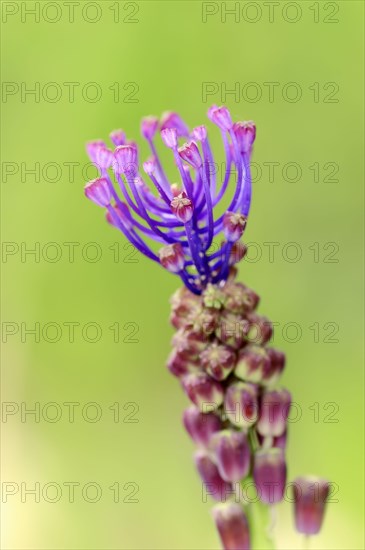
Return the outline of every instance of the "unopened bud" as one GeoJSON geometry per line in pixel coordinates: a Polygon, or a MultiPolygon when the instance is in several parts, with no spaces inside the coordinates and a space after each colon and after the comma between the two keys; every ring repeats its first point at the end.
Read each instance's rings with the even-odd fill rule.
{"type": "Polygon", "coordinates": [[[229,502],[214,506],[212,511],[213,517],[217,527],[224,550],[250,550],[251,546],[250,541],[250,535],[248,522],[242,506],[238,504],[229,502]]]}
{"type": "Polygon", "coordinates": [[[221,381],[225,379],[232,371],[236,362],[236,356],[232,349],[214,342],[201,352],[200,357],[201,363],[206,372],[215,379],[221,381]]]}
{"type": "Polygon", "coordinates": [[[161,121],[161,130],[170,129],[172,128],[176,130],[178,137],[187,137],[189,134],[189,129],[178,113],[174,112],[167,111],[162,114],[161,121]]]}
{"type": "Polygon", "coordinates": [[[107,207],[110,203],[112,199],[112,195],[109,186],[108,181],[104,178],[98,178],[87,183],[84,189],[85,195],[89,199],[99,206],[103,207],[107,207]]]}
{"type": "Polygon", "coordinates": [[[271,390],[265,390],[261,399],[259,419],[257,425],[257,430],[262,436],[269,437],[277,437],[284,433],[286,429],[286,424],[290,409],[291,403],[291,395],[286,389],[282,388],[283,389],[271,390]]]}
{"type": "Polygon", "coordinates": [[[222,385],[217,381],[213,379],[206,374],[190,374],[182,378],[183,388],[190,399],[195,405],[203,411],[205,406],[209,405],[214,409],[219,407],[223,403],[224,393],[222,385]]]}
{"type": "Polygon", "coordinates": [[[187,162],[196,169],[199,169],[202,165],[202,159],[198,148],[194,140],[186,143],[179,147],[178,152],[181,158],[187,162]]]}
{"type": "Polygon", "coordinates": [[[205,486],[206,491],[211,497],[217,501],[225,502],[232,489],[230,484],[224,481],[221,477],[216,466],[207,452],[202,450],[195,453],[195,463],[200,476],[205,486]]]}
{"type": "Polygon", "coordinates": [[[205,141],[207,137],[207,130],[205,126],[203,125],[201,126],[199,126],[193,129],[192,134],[193,139],[197,141],[205,141]]]}
{"type": "Polygon", "coordinates": [[[226,310],[221,316],[217,327],[215,333],[218,339],[223,343],[236,349],[239,349],[245,341],[250,327],[248,320],[241,317],[226,310]]]}
{"type": "Polygon", "coordinates": [[[185,263],[183,248],[179,243],[173,244],[162,247],[159,251],[159,256],[160,262],[163,267],[169,271],[173,273],[177,273],[183,270],[185,263]]]}
{"type": "Polygon", "coordinates": [[[322,526],[326,504],[329,494],[330,486],[329,482],[324,479],[312,476],[300,477],[295,480],[293,484],[294,506],[296,528],[298,532],[307,535],[311,535],[318,534],[322,526]]]}
{"type": "Polygon", "coordinates": [[[123,130],[119,129],[117,130],[115,130],[110,133],[110,138],[112,142],[115,146],[120,146],[125,144],[126,142],[126,136],[123,130]]]}
{"type": "Polygon", "coordinates": [[[257,388],[253,384],[240,382],[235,382],[227,387],[224,402],[224,413],[232,424],[239,427],[246,428],[256,423],[258,416],[258,407],[257,388]]]}
{"type": "Polygon", "coordinates": [[[212,436],[211,447],[214,453],[214,457],[220,474],[223,479],[228,482],[238,482],[245,478],[249,471],[250,467],[250,449],[246,434],[242,431],[224,430],[212,436]]]}
{"type": "Polygon", "coordinates": [[[256,127],[253,121],[245,121],[243,122],[238,122],[233,125],[233,130],[237,139],[238,144],[241,152],[244,153],[250,153],[256,136],[256,127]]]}
{"type": "Polygon", "coordinates": [[[247,224],[247,217],[242,214],[228,211],[224,214],[223,223],[223,228],[226,239],[230,242],[234,242],[238,241],[241,237],[244,231],[247,224]]]}
{"type": "Polygon", "coordinates": [[[264,345],[271,339],[273,332],[273,327],[271,321],[265,317],[255,314],[251,313],[248,317],[249,322],[250,326],[247,336],[247,340],[252,343],[260,345],[264,345]]]}
{"type": "Polygon", "coordinates": [[[278,448],[272,448],[267,450],[260,450],[255,453],[254,461],[253,476],[260,500],[267,504],[275,504],[283,499],[286,481],[286,467],[284,451],[278,448]]]}
{"type": "Polygon", "coordinates": [[[187,196],[184,191],[178,195],[173,198],[170,204],[171,205],[171,209],[175,216],[181,221],[185,224],[190,221],[193,215],[193,207],[192,202],[187,196]]]}
{"type": "Polygon", "coordinates": [[[222,423],[219,417],[213,413],[203,413],[193,405],[184,411],[183,418],[183,422],[186,430],[195,443],[202,446],[207,446],[213,434],[219,431],[222,423]]]}
{"type": "MultiPolygon", "coordinates": [[[[130,230],[133,226],[133,220],[129,211],[128,207],[125,203],[119,202],[120,206],[115,205],[112,207],[116,215],[121,221],[126,229],[130,230]]],[[[118,226],[108,210],[106,214],[106,219],[108,223],[112,225],[117,227],[118,226]]]]}
{"type": "Polygon", "coordinates": [[[246,245],[242,242],[238,240],[237,240],[232,246],[229,258],[229,265],[233,265],[237,263],[242,260],[245,256],[247,252],[248,249],[246,245]]]}
{"type": "Polygon", "coordinates": [[[211,110],[210,112],[210,116],[212,121],[213,122],[223,130],[229,130],[231,129],[233,124],[232,121],[230,113],[227,107],[221,106],[211,110]]]}
{"type": "Polygon", "coordinates": [[[138,153],[136,147],[132,145],[121,145],[116,148],[114,152],[114,169],[119,175],[120,173],[127,174],[135,174],[138,172],[137,157],[138,153]]]}
{"type": "Polygon", "coordinates": [[[153,116],[149,116],[142,119],[141,128],[141,133],[143,137],[149,140],[153,139],[154,136],[158,128],[159,121],[157,117],[153,116]]]}
{"type": "Polygon", "coordinates": [[[259,346],[251,345],[246,347],[240,352],[235,370],[235,375],[239,378],[254,383],[261,383],[265,373],[271,365],[270,359],[266,350],[259,346]]]}
{"type": "Polygon", "coordinates": [[[176,149],[178,144],[178,139],[177,132],[175,128],[166,128],[161,131],[161,137],[166,147],[173,149],[176,149]]]}
{"type": "Polygon", "coordinates": [[[153,175],[156,169],[156,164],[154,158],[151,158],[149,159],[143,163],[143,168],[146,174],[150,176],[153,175]]]}

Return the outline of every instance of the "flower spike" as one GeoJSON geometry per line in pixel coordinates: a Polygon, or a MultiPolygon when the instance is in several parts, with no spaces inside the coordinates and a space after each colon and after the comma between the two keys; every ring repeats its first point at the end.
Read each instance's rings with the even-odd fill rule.
{"type": "MultiPolygon", "coordinates": [[[[274,324],[257,311],[261,299],[256,292],[237,280],[237,265],[247,254],[247,246],[241,241],[248,222],[252,191],[250,165],[256,134],[256,125],[251,121],[233,121],[228,107],[213,105],[208,109],[208,119],[221,136],[226,167],[219,183],[207,128],[204,124],[194,127],[192,131],[176,112],[165,112],[161,118],[146,116],[141,123],[141,135],[146,140],[150,152],[141,169],[137,144],[127,139],[122,129],[109,134],[114,150],[101,140],[90,141],[86,147],[90,159],[100,175],[85,186],[86,197],[105,210],[107,222],[123,234],[136,250],[182,280],[183,286],[172,296],[170,321],[175,330],[166,367],[178,379],[190,405],[183,414],[183,425],[198,450],[195,454],[196,467],[202,481],[202,496],[209,495],[219,503],[213,510],[213,516],[224,550],[249,550],[258,546],[255,530],[268,527],[257,524],[265,507],[272,509],[284,498],[287,468],[285,455],[287,443],[291,393],[278,385],[285,366],[285,354],[270,345],[274,324]],[[173,180],[168,178],[157,149],[162,141],[175,165],[173,180]],[[257,491],[257,505],[243,490],[247,481],[252,485],[252,477],[257,491]]],[[[296,529],[307,536],[319,533],[331,485],[322,478],[298,477],[292,488],[296,529]]]]}

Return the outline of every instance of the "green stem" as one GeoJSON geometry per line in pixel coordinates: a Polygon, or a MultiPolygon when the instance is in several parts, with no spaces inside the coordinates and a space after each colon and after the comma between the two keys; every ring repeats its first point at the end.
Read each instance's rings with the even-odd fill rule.
{"type": "Polygon", "coordinates": [[[252,550],[275,550],[275,544],[270,531],[271,521],[272,521],[269,507],[258,501],[250,504],[245,507],[250,527],[251,545],[252,550]]]}
{"type": "MultiPolygon", "coordinates": [[[[276,547],[273,538],[273,532],[275,517],[275,510],[271,507],[264,504],[258,500],[252,503],[248,497],[245,503],[245,499],[243,496],[243,503],[250,529],[251,545],[252,550],[275,550],[276,547]]],[[[249,488],[253,483],[252,477],[247,477],[242,483],[242,494],[248,496],[249,492],[249,488]]]]}

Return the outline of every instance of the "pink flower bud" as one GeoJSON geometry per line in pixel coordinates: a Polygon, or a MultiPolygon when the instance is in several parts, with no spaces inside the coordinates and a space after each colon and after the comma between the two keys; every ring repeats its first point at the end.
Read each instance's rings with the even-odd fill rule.
{"type": "Polygon", "coordinates": [[[218,339],[223,343],[235,349],[239,349],[246,340],[247,334],[250,326],[248,321],[240,316],[232,313],[228,311],[224,311],[220,317],[215,333],[218,339]]]}
{"type": "Polygon", "coordinates": [[[216,109],[218,109],[218,106],[215,104],[214,104],[208,108],[207,115],[209,119],[209,120],[213,121],[212,118],[213,114],[216,109]]]}
{"type": "Polygon", "coordinates": [[[242,260],[245,256],[247,252],[247,246],[243,243],[238,240],[236,241],[235,241],[231,249],[229,260],[229,265],[233,265],[237,263],[242,260]]]}
{"type": "MultiPolygon", "coordinates": [[[[243,295],[242,300],[244,304],[244,308],[246,312],[250,312],[256,309],[259,303],[260,299],[260,297],[251,289],[247,287],[245,287],[243,293],[243,295]]],[[[270,338],[272,334],[272,327],[270,322],[269,325],[270,323],[269,329],[271,330],[270,334],[270,338]]],[[[267,318],[261,317],[261,320],[265,321],[266,319],[267,318]]],[[[257,318],[253,316],[252,320],[257,320],[257,318]]]]}
{"type": "Polygon", "coordinates": [[[183,422],[186,430],[195,443],[202,446],[207,446],[213,434],[217,432],[221,429],[221,420],[215,413],[207,413],[205,414],[199,411],[194,405],[184,411],[183,418],[183,422]]]}
{"type": "Polygon", "coordinates": [[[249,311],[257,306],[259,298],[255,293],[240,282],[231,281],[226,283],[225,289],[225,293],[226,297],[225,306],[226,309],[233,313],[244,315],[249,311]]]}
{"type": "Polygon", "coordinates": [[[250,550],[251,546],[250,541],[250,533],[247,518],[241,505],[230,502],[218,505],[213,508],[212,512],[220,537],[222,544],[224,550],[250,550]]]}
{"type": "Polygon", "coordinates": [[[223,480],[219,474],[217,467],[212,460],[206,451],[201,450],[195,453],[195,463],[200,476],[205,486],[205,491],[217,501],[225,502],[228,495],[232,493],[231,485],[223,480]]]}
{"type": "Polygon", "coordinates": [[[238,122],[233,125],[233,130],[237,139],[238,144],[241,152],[244,153],[250,153],[256,136],[256,127],[253,121],[245,121],[243,122],[238,122]]]}
{"type": "Polygon", "coordinates": [[[180,147],[179,146],[178,152],[181,158],[187,162],[196,169],[199,169],[202,165],[202,159],[198,148],[194,140],[189,142],[185,143],[180,147]]]}
{"type": "Polygon", "coordinates": [[[217,310],[204,308],[200,305],[189,313],[187,320],[187,326],[192,328],[196,332],[202,335],[206,342],[208,337],[215,331],[218,321],[218,314],[217,310]]]}
{"type": "Polygon", "coordinates": [[[251,313],[247,316],[250,326],[247,336],[247,340],[252,343],[260,345],[264,345],[271,339],[273,332],[273,327],[271,321],[265,317],[255,314],[251,313]]]}
{"type": "Polygon", "coordinates": [[[189,357],[175,349],[170,353],[167,363],[167,368],[174,376],[179,377],[185,376],[187,374],[195,372],[201,372],[201,367],[197,361],[193,358],[189,357]]]}
{"type": "Polygon", "coordinates": [[[183,353],[187,356],[191,357],[195,357],[206,348],[207,344],[207,335],[202,331],[198,330],[194,330],[194,328],[186,324],[183,328],[179,329],[177,333],[173,337],[172,344],[179,352],[183,353]]]}
{"type": "Polygon", "coordinates": [[[175,128],[167,128],[161,131],[161,137],[166,147],[173,149],[176,149],[178,144],[178,139],[177,132],[175,128]]]}
{"type": "Polygon", "coordinates": [[[171,205],[171,209],[175,216],[181,221],[185,224],[190,221],[193,215],[193,207],[192,202],[187,196],[184,191],[178,195],[173,198],[170,204],[171,205]]]}
{"type": "Polygon", "coordinates": [[[153,175],[156,169],[156,163],[153,157],[151,157],[151,158],[144,162],[143,164],[143,168],[146,174],[150,176],[153,175]]]}
{"type": "Polygon", "coordinates": [[[247,476],[250,468],[250,449],[246,434],[242,431],[224,430],[213,435],[211,442],[211,447],[214,453],[214,459],[217,465],[221,477],[228,482],[238,482],[247,476]]]}
{"type": "Polygon", "coordinates": [[[231,212],[227,211],[225,214],[223,220],[223,226],[224,232],[226,239],[230,242],[234,242],[241,238],[246,226],[247,222],[247,218],[243,214],[231,212]]]}
{"type": "Polygon", "coordinates": [[[95,164],[96,162],[96,154],[100,147],[106,147],[106,144],[101,140],[93,140],[95,141],[91,141],[86,144],[86,150],[89,157],[91,161],[95,164]]]}
{"type": "Polygon", "coordinates": [[[260,450],[255,453],[254,462],[253,475],[256,487],[258,491],[258,495],[261,501],[267,504],[273,504],[282,500],[284,495],[286,480],[286,467],[284,451],[278,448],[272,448],[267,450],[260,450]]]}
{"type": "Polygon", "coordinates": [[[135,175],[138,171],[137,154],[138,154],[136,146],[131,145],[123,145],[119,146],[115,149],[114,156],[115,161],[114,164],[114,170],[119,174],[121,173],[135,175]]]}
{"type": "Polygon", "coordinates": [[[257,421],[258,415],[258,408],[257,389],[253,384],[240,382],[236,382],[227,387],[224,403],[224,413],[232,424],[239,427],[246,428],[252,425],[257,421]]]}
{"type": "Polygon", "coordinates": [[[116,147],[119,146],[124,145],[126,142],[126,136],[123,130],[119,129],[117,130],[115,130],[110,133],[110,138],[112,142],[116,147]]]}
{"type": "Polygon", "coordinates": [[[231,129],[233,124],[229,110],[226,107],[222,106],[211,110],[210,114],[212,122],[213,122],[223,130],[229,130],[231,129]]]}
{"type": "Polygon", "coordinates": [[[104,146],[99,146],[95,151],[95,163],[100,170],[104,170],[109,168],[112,165],[113,161],[113,153],[111,150],[104,146]]]}
{"type": "Polygon", "coordinates": [[[199,141],[205,141],[207,137],[207,131],[206,126],[202,125],[197,127],[192,130],[192,136],[194,140],[199,141]]]}
{"type": "Polygon", "coordinates": [[[187,137],[189,134],[189,129],[184,122],[180,116],[176,112],[172,112],[168,111],[169,112],[164,112],[161,118],[161,130],[169,129],[174,128],[176,131],[178,137],[187,137]]]}
{"type": "Polygon", "coordinates": [[[176,243],[174,244],[168,245],[161,248],[158,253],[161,265],[169,271],[173,273],[177,273],[183,270],[185,263],[184,252],[182,247],[180,243],[176,243]]]}
{"type": "Polygon", "coordinates": [[[174,327],[178,329],[185,326],[189,322],[190,318],[195,316],[201,309],[201,303],[200,298],[191,292],[186,288],[186,287],[182,287],[176,291],[171,298],[172,311],[171,320],[174,327]]]}
{"type": "Polygon", "coordinates": [[[154,136],[158,128],[159,121],[157,117],[153,116],[149,116],[142,119],[141,128],[141,132],[143,137],[149,140],[153,139],[154,136]]]}
{"type": "MultiPolygon", "coordinates": [[[[122,221],[124,226],[129,230],[133,227],[133,221],[129,211],[127,205],[123,203],[121,203],[121,207],[115,205],[112,207],[118,218],[122,221]]],[[[109,211],[107,211],[106,215],[106,219],[108,223],[114,226],[117,226],[109,211]]]]}
{"type": "Polygon", "coordinates": [[[285,365],[286,358],[284,353],[278,350],[272,348],[268,348],[267,351],[270,361],[270,367],[266,371],[264,368],[262,383],[266,386],[272,386],[276,384],[280,377],[284,369],[285,365]]]}
{"type": "Polygon", "coordinates": [[[215,379],[221,381],[225,379],[230,374],[234,367],[236,362],[236,354],[229,348],[214,342],[201,352],[200,357],[201,363],[206,372],[215,379]]]}
{"type": "Polygon", "coordinates": [[[324,517],[325,507],[329,494],[330,486],[329,482],[323,479],[312,476],[300,477],[295,480],[293,486],[295,521],[297,532],[307,535],[311,535],[318,534],[322,526],[324,517]]]}
{"type": "Polygon", "coordinates": [[[235,370],[235,375],[239,378],[254,383],[261,383],[264,375],[264,372],[267,371],[271,364],[267,351],[259,346],[251,345],[246,347],[240,352],[235,370]]]}
{"type": "Polygon", "coordinates": [[[284,433],[286,429],[286,424],[290,409],[291,403],[291,395],[284,387],[283,389],[273,390],[265,390],[261,399],[259,419],[257,425],[257,430],[262,436],[269,437],[277,437],[284,433]]]}
{"type": "Polygon", "coordinates": [[[208,376],[207,374],[202,373],[200,374],[189,374],[182,379],[182,382],[184,390],[193,403],[204,412],[206,410],[216,409],[223,403],[224,391],[222,385],[208,376]]]}
{"type": "Polygon", "coordinates": [[[99,178],[93,180],[86,184],[85,189],[84,187],[85,196],[91,200],[96,204],[102,207],[107,207],[110,203],[112,199],[111,192],[109,188],[108,181],[104,178],[99,178]]]}

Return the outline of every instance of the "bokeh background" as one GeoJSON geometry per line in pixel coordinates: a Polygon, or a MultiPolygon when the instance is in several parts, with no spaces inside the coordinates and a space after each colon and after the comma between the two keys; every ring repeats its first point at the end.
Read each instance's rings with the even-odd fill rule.
{"type": "MultiPolygon", "coordinates": [[[[83,184],[95,175],[88,166],[83,143],[94,138],[106,138],[111,130],[122,126],[130,138],[139,139],[139,118],[175,109],[193,126],[203,123],[210,103],[227,103],[235,119],[255,119],[259,131],[254,156],[257,171],[251,215],[245,239],[253,245],[238,277],[262,295],[260,311],[278,323],[274,344],[287,352],[288,364],[283,380],[300,408],[300,418],[291,425],[288,453],[289,479],[306,472],[327,477],[339,486],[321,534],[311,542],[311,549],[363,549],[363,498],[362,259],[363,47],[363,2],[280,2],[273,13],[265,2],[146,1],[132,2],[77,2],[73,10],[62,2],[2,2],[2,236],[3,240],[2,287],[3,358],[2,363],[2,464],[3,514],[2,547],[8,549],[199,549],[220,548],[210,514],[211,503],[202,501],[201,486],[191,461],[193,447],[181,425],[181,413],[188,402],[177,382],[164,367],[172,332],[168,322],[170,296],[179,284],[177,279],[128,249],[125,239],[103,221],[103,212],[83,197],[83,184]],[[39,324],[40,336],[25,332],[39,324]],[[29,492],[39,484],[39,501],[29,492]],[[276,243],[274,257],[269,255],[269,243],[276,243]],[[224,14],[224,7],[236,10],[234,15],[224,14]],[[274,83],[274,96],[269,96],[269,83],[274,83]],[[38,407],[39,416],[25,413],[38,407]],[[74,498],[68,496],[73,482],[74,498]],[[274,177],[268,169],[275,163],[274,177]]],[[[294,531],[290,503],[281,504],[276,532],[280,549],[302,548],[303,541],[294,531]]],[[[218,131],[209,126],[212,144],[219,160],[224,160],[218,131]]]]}

